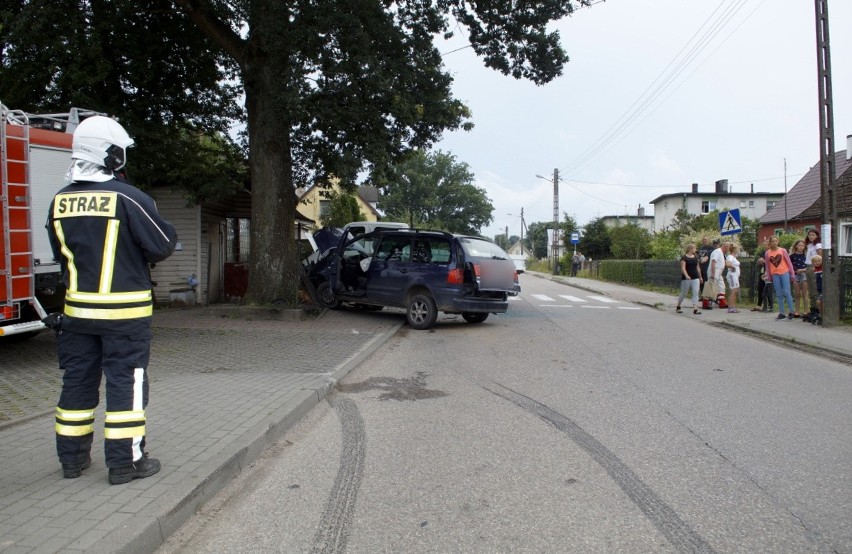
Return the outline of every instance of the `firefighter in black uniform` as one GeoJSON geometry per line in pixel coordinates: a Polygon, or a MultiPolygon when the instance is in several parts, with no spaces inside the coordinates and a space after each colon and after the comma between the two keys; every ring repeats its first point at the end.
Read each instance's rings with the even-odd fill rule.
{"type": "Polygon", "coordinates": [[[67,291],[63,313],[50,315],[46,323],[57,330],[59,365],[64,371],[62,390],[56,412],[56,431],[57,451],[65,478],[76,478],[91,464],[90,450],[93,440],[95,409],[98,403],[101,375],[106,377],[105,455],[110,484],[119,484],[153,475],[160,470],[160,463],[145,453],[145,408],[148,402],[148,380],[146,372],[150,356],[151,322],[153,305],[149,265],[171,256],[178,239],[174,227],[161,218],[152,199],[125,181],[119,171],[125,166],[127,149],[134,143],[121,125],[107,117],[93,116],[81,122],[74,132],[71,165],[66,180],[71,183],[57,193],[50,207],[47,228],[54,254],[61,263],[67,291]]]}

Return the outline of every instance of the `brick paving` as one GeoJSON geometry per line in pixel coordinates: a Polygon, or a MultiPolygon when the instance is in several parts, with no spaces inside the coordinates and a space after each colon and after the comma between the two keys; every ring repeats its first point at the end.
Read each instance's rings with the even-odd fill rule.
{"type": "Polygon", "coordinates": [[[201,505],[253,460],[323,398],[333,383],[384,342],[405,320],[399,313],[324,312],[318,316],[300,317],[300,312],[198,309],[157,311],[155,318],[150,374],[152,399],[147,411],[148,450],[164,464],[159,474],[121,486],[109,486],[102,451],[103,401],[97,411],[96,434],[91,466],[78,480],[63,480],[55,452],[52,415],[61,385],[61,373],[57,367],[54,335],[47,331],[28,341],[3,345],[0,366],[0,552],[152,552],[201,505]]]}

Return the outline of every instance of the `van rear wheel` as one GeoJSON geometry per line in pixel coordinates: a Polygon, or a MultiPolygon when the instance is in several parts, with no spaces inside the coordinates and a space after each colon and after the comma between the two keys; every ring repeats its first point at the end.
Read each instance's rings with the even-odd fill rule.
{"type": "Polygon", "coordinates": [[[417,330],[425,330],[431,328],[434,324],[437,318],[437,309],[436,304],[433,298],[427,294],[414,294],[409,300],[406,309],[406,318],[410,327],[417,330]]]}

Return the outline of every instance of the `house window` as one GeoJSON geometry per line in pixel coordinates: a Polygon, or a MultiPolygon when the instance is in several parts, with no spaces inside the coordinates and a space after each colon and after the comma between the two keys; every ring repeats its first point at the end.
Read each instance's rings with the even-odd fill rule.
{"type": "Polygon", "coordinates": [[[320,218],[327,217],[330,215],[331,207],[331,200],[320,200],[319,207],[319,214],[320,218]]]}
{"type": "Polygon", "coordinates": [[[778,202],[777,200],[767,200],[766,205],[766,210],[767,212],[771,210],[778,202]]]}
{"type": "Polygon", "coordinates": [[[839,232],[840,245],[839,243],[838,254],[840,256],[852,256],[852,224],[845,224],[840,226],[839,232]]]}
{"type": "Polygon", "coordinates": [[[755,206],[755,201],[753,200],[749,200],[748,203],[748,207],[750,208],[754,208],[755,206]]]}
{"type": "Polygon", "coordinates": [[[783,235],[785,231],[783,228],[776,228],[774,231],[774,235],[779,236],[783,235]]]}
{"type": "Polygon", "coordinates": [[[243,263],[248,261],[250,250],[250,220],[241,218],[228,218],[227,221],[225,263],[243,263]]]}
{"type": "Polygon", "coordinates": [[[702,201],[702,214],[706,214],[717,209],[717,202],[715,201],[710,201],[704,200],[706,201],[702,201]]]}

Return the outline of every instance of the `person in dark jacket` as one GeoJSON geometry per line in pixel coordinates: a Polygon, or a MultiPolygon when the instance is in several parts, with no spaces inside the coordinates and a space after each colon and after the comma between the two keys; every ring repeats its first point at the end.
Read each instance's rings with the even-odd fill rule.
{"type": "Polygon", "coordinates": [[[66,180],[69,184],[56,194],[49,209],[47,228],[55,258],[60,261],[67,290],[63,314],[53,314],[45,321],[57,332],[59,365],[64,371],[62,389],[56,411],[55,427],[57,451],[65,478],[76,478],[90,466],[95,414],[102,374],[106,380],[105,440],[104,447],[109,484],[119,484],[153,475],[160,470],[160,462],[146,455],[145,409],[148,403],[148,378],[153,304],[149,266],[172,255],[177,241],[175,228],[160,217],[153,199],[124,180],[121,171],[126,161],[126,151],[134,143],[123,127],[112,118],[93,116],[81,122],[74,132],[71,164],[66,180]]]}

